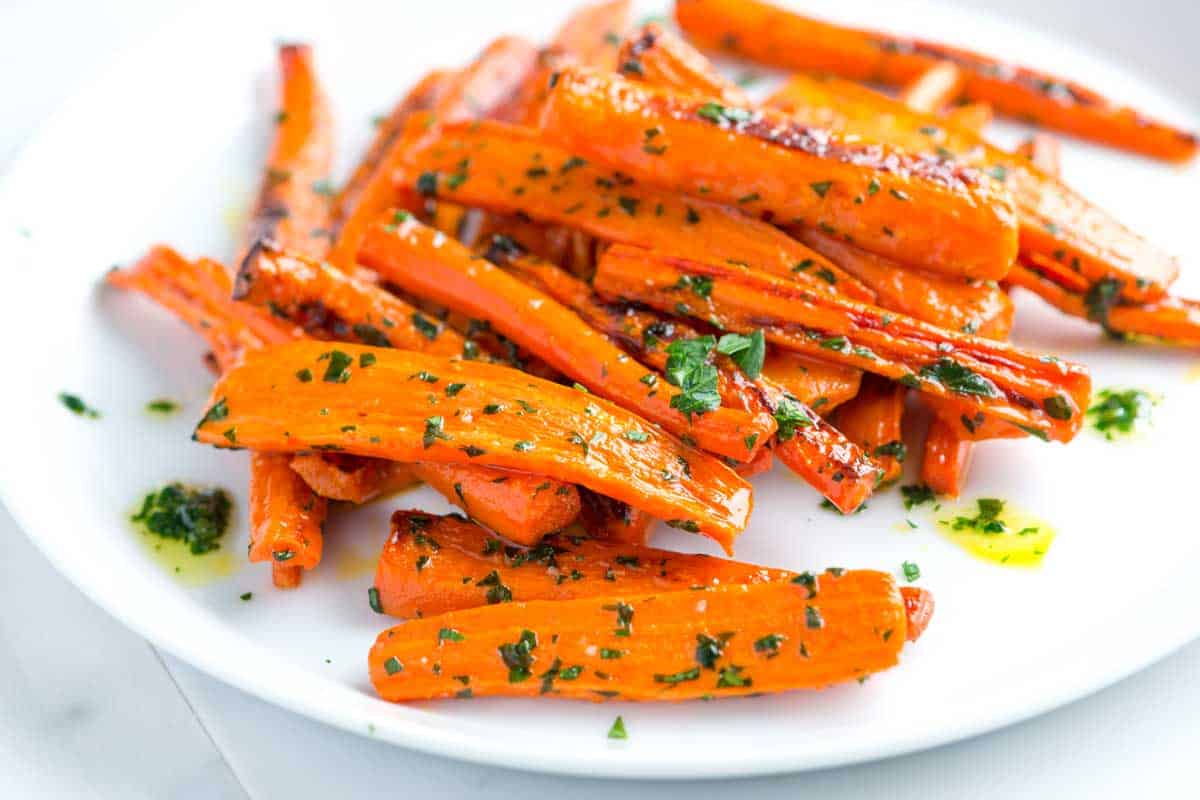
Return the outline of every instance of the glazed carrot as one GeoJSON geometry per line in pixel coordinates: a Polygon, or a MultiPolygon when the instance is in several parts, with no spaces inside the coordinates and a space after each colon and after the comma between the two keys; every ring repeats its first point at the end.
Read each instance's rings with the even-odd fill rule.
{"type": "Polygon", "coordinates": [[[767,379],[784,390],[802,404],[822,414],[828,413],[857,394],[861,383],[862,374],[861,370],[812,358],[777,348],[769,348],[764,362],[763,374],[767,379]]]}
{"type": "Polygon", "coordinates": [[[934,64],[904,86],[898,96],[899,101],[913,110],[934,113],[953,102],[960,94],[966,82],[966,75],[951,61],[942,61],[934,64]]]}
{"type": "Polygon", "coordinates": [[[927,590],[921,588],[905,586],[899,589],[904,605],[907,618],[907,641],[915,641],[921,636],[931,620],[934,612],[935,606],[932,594],[927,590]]]}
{"type": "Polygon", "coordinates": [[[320,529],[327,510],[327,501],[313,492],[300,476],[291,469],[288,456],[274,453],[251,452],[251,478],[249,491],[250,525],[250,539],[249,556],[251,561],[270,561],[304,569],[314,568],[321,559],[323,537],[320,529]]]}
{"type": "Polygon", "coordinates": [[[492,695],[527,696],[549,695],[573,699],[680,700],[815,688],[862,677],[894,665],[908,633],[904,601],[891,576],[870,570],[812,577],[813,585],[771,583],[638,594],[615,592],[606,597],[489,605],[407,622],[380,634],[368,657],[371,679],[379,695],[389,701],[492,695]]]}
{"type": "Polygon", "coordinates": [[[833,425],[875,459],[883,468],[883,481],[891,481],[899,479],[907,451],[901,433],[901,425],[906,391],[903,386],[872,375],[864,376],[861,388],[857,396],[837,409],[830,420],[833,425]]]}
{"type": "Polygon", "coordinates": [[[438,516],[419,511],[396,511],[391,518],[391,534],[380,557],[374,584],[382,613],[403,618],[418,618],[500,602],[523,602],[535,600],[567,600],[623,594],[641,594],[690,588],[789,581],[795,573],[698,554],[684,554],[623,542],[603,541],[583,534],[565,532],[549,536],[534,548],[516,547],[501,540],[480,526],[454,516],[438,516]]]}
{"type": "Polygon", "coordinates": [[[957,497],[961,492],[973,451],[973,441],[960,435],[957,427],[936,416],[931,421],[926,436],[921,471],[921,481],[938,494],[957,497]]]}
{"type": "Polygon", "coordinates": [[[630,4],[628,0],[606,0],[575,9],[551,41],[551,49],[568,55],[576,62],[607,71],[616,69],[618,61],[618,47],[627,25],[630,4]]]}
{"type": "Polygon", "coordinates": [[[272,562],[272,582],[275,587],[281,589],[289,589],[298,588],[302,581],[304,570],[300,567],[290,566],[285,563],[272,562]]]}
{"type": "MultiPolygon", "coordinates": [[[[456,73],[440,93],[433,108],[432,117],[441,124],[482,118],[505,102],[536,67],[537,51],[531,44],[517,37],[501,37],[492,42],[470,65],[456,73]]],[[[403,157],[405,148],[411,144],[396,137],[391,142],[370,178],[362,187],[351,207],[344,208],[337,240],[329,256],[331,262],[344,270],[354,266],[360,240],[366,228],[380,213],[397,204],[393,173],[403,157]]]]}
{"type": "Polygon", "coordinates": [[[538,475],[476,465],[466,468],[462,465],[424,462],[412,465],[415,474],[478,522],[518,544],[534,545],[549,533],[563,529],[575,521],[580,511],[579,494],[575,486],[538,475]]]}
{"type": "Polygon", "coordinates": [[[330,178],[333,157],[332,116],[316,75],[311,46],[300,44],[283,44],[279,49],[281,80],[280,104],[275,116],[275,132],[256,206],[248,227],[247,241],[251,243],[263,237],[272,238],[286,248],[320,257],[328,249],[331,237],[330,178]]]}
{"type": "Polygon", "coordinates": [[[1014,307],[1008,295],[992,282],[948,278],[931,273],[906,268],[887,259],[870,253],[844,241],[810,228],[801,228],[794,231],[802,241],[838,264],[875,292],[877,305],[942,327],[994,338],[1006,338],[1012,325],[1014,307]]]}
{"type": "Polygon", "coordinates": [[[1016,253],[1016,224],[1010,196],[976,170],[916,157],[895,148],[804,125],[775,110],[732,107],[583,70],[566,69],[551,90],[540,121],[545,137],[576,154],[595,160],[645,182],[736,205],[753,214],[771,214],[775,220],[830,227],[868,249],[911,265],[955,275],[999,279],[1006,273],[1016,253]],[[660,130],[647,150],[645,131],[660,130]]]}
{"type": "Polygon", "coordinates": [[[747,334],[761,328],[769,341],[781,347],[839,363],[850,364],[933,395],[949,397],[1045,438],[1067,442],[1078,432],[1090,393],[1090,379],[1084,367],[1055,359],[1049,359],[1000,343],[948,330],[833,295],[806,292],[798,286],[736,265],[692,261],[616,244],[602,255],[594,284],[600,295],[641,302],[660,309],[687,309],[687,315],[712,320],[725,329],[747,334]]]}
{"type": "Polygon", "coordinates": [[[963,96],[971,100],[989,103],[1002,113],[1123,149],[1166,160],[1183,161],[1193,157],[1198,143],[1194,134],[1154,120],[1133,109],[1119,105],[1085,86],[1047,73],[1009,63],[982,54],[929,41],[840,26],[792,13],[758,0],[677,0],[674,13],[682,29],[702,47],[720,50],[788,69],[830,72],[852,80],[905,86],[938,62],[951,62],[966,74],[963,96]]]}
{"type": "Polygon", "coordinates": [[[559,371],[598,394],[631,409],[680,436],[689,436],[703,449],[740,461],[752,458],[776,429],[774,419],[766,412],[752,413],[723,408],[688,416],[671,405],[674,392],[668,390],[664,379],[647,370],[551,297],[524,284],[458,244],[424,226],[410,216],[397,225],[377,223],[368,229],[358,259],[404,289],[451,307],[471,317],[488,320],[492,328],[533,353],[559,371]]]}
{"type": "Polygon", "coordinates": [[[677,36],[653,22],[644,25],[629,36],[622,45],[619,66],[620,73],[631,80],[641,80],[650,85],[701,95],[733,106],[748,107],[753,103],[739,86],[722,75],[703,55],[677,36]]]}
{"type": "Polygon", "coordinates": [[[1014,151],[1017,155],[1025,157],[1038,169],[1049,176],[1057,177],[1060,173],[1061,146],[1058,139],[1050,134],[1042,133],[1036,133],[1025,141],[1014,151]]]}
{"type": "Polygon", "coordinates": [[[939,162],[952,160],[1010,190],[1015,201],[1020,225],[1020,255],[1065,279],[1089,283],[1107,279],[1121,281],[1123,297],[1141,302],[1161,296],[1178,273],[1178,263],[1055,178],[1043,172],[1026,159],[990,145],[979,136],[946,124],[942,118],[909,110],[904,105],[871,90],[845,81],[794,76],[767,103],[804,123],[832,127],[886,142],[939,162]]]}
{"type": "Polygon", "coordinates": [[[335,221],[339,222],[350,216],[364,190],[389,151],[392,143],[402,131],[407,117],[414,112],[429,110],[434,107],[455,77],[455,73],[449,70],[437,69],[429,72],[396,104],[388,115],[377,122],[374,138],[349,179],[336,196],[334,202],[335,221]]]}
{"type": "Polygon", "coordinates": [[[546,475],[566,482],[582,484],[688,530],[707,534],[727,548],[747,522],[751,503],[751,487],[718,460],[686,446],[636,416],[599,397],[503,367],[397,350],[304,341],[254,353],[215,384],[211,407],[195,431],[198,440],[209,444],[285,452],[331,450],[404,462],[471,463],[546,475]]]}
{"type": "Polygon", "coordinates": [[[586,489],[580,489],[581,506],[580,523],[589,535],[597,539],[619,543],[645,545],[653,525],[656,521],[653,517],[629,505],[598,494],[586,489]]]}
{"type": "Polygon", "coordinates": [[[416,117],[409,123],[407,161],[399,173],[404,188],[414,188],[426,195],[495,212],[524,214],[539,222],[575,227],[599,239],[659,248],[684,255],[735,260],[830,291],[836,290],[859,299],[870,299],[871,292],[827,260],[765,222],[750,219],[733,208],[651,187],[619,172],[598,168],[566,150],[545,143],[534,130],[492,122],[444,127],[437,139],[423,138],[426,119],[416,117]]]}
{"type": "Polygon", "coordinates": [[[421,478],[416,475],[414,465],[358,457],[335,453],[312,453],[292,456],[290,466],[315,493],[327,499],[361,504],[420,482],[421,478]]]}
{"type": "Polygon", "coordinates": [[[970,103],[949,109],[942,115],[947,123],[964,130],[979,134],[992,122],[993,114],[991,106],[985,103],[970,103]]]}

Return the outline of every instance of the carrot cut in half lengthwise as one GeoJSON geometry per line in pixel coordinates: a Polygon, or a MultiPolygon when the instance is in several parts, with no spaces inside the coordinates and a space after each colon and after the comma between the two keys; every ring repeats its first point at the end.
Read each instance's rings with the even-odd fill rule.
{"type": "Polygon", "coordinates": [[[1009,193],[975,169],[912,155],[893,147],[802,124],[775,110],[724,106],[689,94],[680,94],[582,70],[563,70],[543,109],[541,124],[545,137],[581,157],[593,159],[641,181],[735,205],[752,214],[768,214],[780,224],[804,222],[837,230],[864,248],[913,266],[960,276],[997,280],[1005,275],[1017,252],[1015,213],[1009,193]],[[645,148],[647,130],[656,129],[652,151],[645,148]]]}
{"type": "Polygon", "coordinates": [[[683,30],[700,46],[790,69],[832,73],[854,80],[904,86],[938,63],[949,61],[964,72],[963,95],[970,100],[990,104],[1002,113],[1126,150],[1176,162],[1192,158],[1198,146],[1195,134],[1154,120],[1136,110],[1118,104],[1083,85],[1050,74],[964,49],[919,39],[836,25],[797,14],[760,0],[677,0],[674,13],[683,30]]]}
{"type": "Polygon", "coordinates": [[[799,286],[735,265],[696,262],[616,244],[602,255],[593,285],[603,296],[641,302],[659,309],[673,309],[745,334],[761,328],[767,340],[782,348],[858,367],[931,395],[952,398],[1046,440],[1069,441],[1081,428],[1092,385],[1085,367],[1057,359],[1039,356],[1003,343],[939,328],[902,315],[832,295],[806,292],[799,286]],[[694,291],[698,279],[704,292],[694,291]]]}
{"type": "Polygon", "coordinates": [[[503,367],[394,350],[317,342],[297,342],[254,354],[216,383],[209,409],[194,434],[199,441],[223,447],[243,446],[259,450],[294,452],[332,450],[404,462],[473,463],[539,474],[581,485],[630,504],[682,528],[710,536],[728,550],[747,522],[751,507],[751,487],[720,461],[685,445],[636,416],[601,398],[503,367]]]}
{"type": "Polygon", "coordinates": [[[253,451],[251,458],[250,507],[251,511],[249,556],[251,561],[269,561],[293,568],[312,569],[320,562],[323,544],[322,526],[327,512],[327,500],[317,495],[299,475],[291,469],[288,455],[253,451]]]}
{"type": "Polygon", "coordinates": [[[381,633],[369,654],[370,678],[380,696],[391,701],[496,695],[557,697],[590,700],[670,701],[821,688],[895,666],[908,633],[904,599],[890,576],[870,570],[810,576],[805,584],[787,582],[636,594],[617,592],[605,597],[490,605],[407,622],[381,633]]]}
{"type": "Polygon", "coordinates": [[[473,318],[488,320],[492,328],[597,394],[624,406],[680,436],[689,436],[700,448],[739,461],[751,460],[775,431],[775,421],[769,413],[720,408],[701,414],[686,415],[671,405],[673,393],[664,379],[649,371],[552,297],[525,284],[440,233],[420,224],[409,214],[392,223],[376,223],[369,228],[358,259],[409,292],[444,305],[473,318]]]}
{"type": "Polygon", "coordinates": [[[639,594],[680,589],[791,580],[796,573],[698,554],[684,554],[625,542],[605,541],[568,531],[548,537],[534,548],[513,547],[479,526],[454,516],[438,516],[418,511],[396,511],[391,520],[391,533],[380,558],[374,584],[382,613],[404,618],[417,618],[489,604],[538,600],[567,600],[616,594],[639,594]]]}

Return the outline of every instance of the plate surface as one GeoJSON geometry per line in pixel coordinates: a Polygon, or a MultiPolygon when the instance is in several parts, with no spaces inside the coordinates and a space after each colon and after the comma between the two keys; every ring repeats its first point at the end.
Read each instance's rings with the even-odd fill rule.
{"type": "MultiPolygon", "coordinates": [[[[565,12],[558,2],[378,5],[369,14],[277,3],[214,7],[181,17],[99,74],[45,126],[0,184],[0,249],[8,282],[0,323],[10,347],[1,404],[8,425],[0,482],[4,501],[37,545],[88,595],[154,643],[238,687],[310,717],[409,747],[517,768],[603,776],[708,777],[815,768],[892,755],[969,736],[1045,711],[1117,680],[1200,634],[1200,601],[1193,585],[1200,552],[1192,508],[1200,374],[1196,355],[1104,342],[1088,326],[1058,317],[1029,296],[1019,298],[1017,342],[1088,363],[1098,386],[1139,386],[1162,395],[1153,429],[1133,442],[1114,445],[1086,432],[1070,447],[999,441],[980,447],[965,498],[999,497],[1053,525],[1059,535],[1041,569],[1016,571],[975,560],[939,533],[929,513],[905,512],[896,490],[880,493],[863,513],[844,519],[819,509],[816,493],[779,469],[759,479],[754,522],[738,543],[738,558],[791,568],[872,567],[898,573],[903,560],[917,561],[939,604],[933,626],[897,669],[866,682],[821,693],[665,706],[486,700],[393,706],[375,699],[365,676],[366,649],[387,622],[369,611],[365,596],[390,509],[404,505],[443,511],[445,503],[424,489],[337,516],[330,522],[326,563],[297,593],[272,592],[267,569],[237,559],[245,544],[245,454],[217,452],[188,441],[210,385],[200,345],[183,327],[141,299],[104,290],[99,280],[110,265],[130,261],[152,242],[166,240],[188,253],[229,257],[256,180],[274,105],[273,41],[286,37],[312,40],[337,113],[344,171],[370,135],[370,120],[430,66],[460,64],[500,30],[546,38],[565,12]],[[233,489],[241,512],[226,548],[234,555],[234,573],[199,587],[183,586],[148,556],[124,519],[144,492],[173,478],[233,489]],[[104,413],[99,421],[82,420],[64,412],[54,397],[62,390],[77,392],[104,413]],[[160,395],[184,402],[183,414],[155,420],[142,409],[160,395]],[[611,743],[604,735],[615,714],[623,714],[631,740],[611,743]]],[[[1168,118],[1197,127],[1196,112],[1095,56],[1001,22],[925,2],[843,2],[805,4],[832,17],[962,42],[1076,76],[1168,118]]],[[[1063,168],[1070,182],[1191,265],[1198,264],[1194,217],[1198,170],[1163,166],[1072,142],[1066,149],[1063,168]]],[[[667,531],[656,544],[712,552],[699,538],[667,531]]],[[[1198,276],[1186,274],[1179,287],[1197,294],[1198,276]]]]}

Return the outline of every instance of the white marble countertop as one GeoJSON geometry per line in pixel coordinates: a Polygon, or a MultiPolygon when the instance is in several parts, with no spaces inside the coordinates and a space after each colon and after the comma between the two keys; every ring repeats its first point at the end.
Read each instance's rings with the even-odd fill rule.
{"type": "MultiPolygon", "coordinates": [[[[747,798],[795,797],[817,792],[830,799],[884,796],[892,798],[1111,797],[1200,797],[1200,779],[1193,762],[1200,743],[1200,641],[1114,687],[1035,720],[979,738],[916,755],[856,767],[767,779],[708,783],[622,783],[540,776],[460,763],[403,750],[338,731],[281,710],[224,685],[159,652],[94,606],[50,567],[0,505],[0,716],[0,798],[296,798],[377,796],[388,789],[412,797],[461,797],[485,790],[492,796],[539,796],[567,791],[574,797],[691,797],[735,791],[747,798]]],[[[0,5],[0,75],[4,75],[0,132],[0,170],[46,115],[85,80],[90,68],[163,21],[178,3],[131,0],[101,4],[8,0],[0,5]]],[[[1073,36],[1083,34],[1150,72],[1171,62],[1161,48],[1138,48],[1136,13],[1182,13],[1189,0],[1141,3],[1135,11],[1119,0],[966,0],[969,4],[995,8],[1073,36]]],[[[1200,72],[1184,92],[1200,95],[1200,72]]],[[[1194,9],[1186,12],[1194,30],[1200,18],[1194,9]]]]}

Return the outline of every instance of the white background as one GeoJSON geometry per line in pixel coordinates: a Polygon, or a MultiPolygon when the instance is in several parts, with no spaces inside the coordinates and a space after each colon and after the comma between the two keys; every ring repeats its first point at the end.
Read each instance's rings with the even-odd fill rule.
{"type": "MultiPolygon", "coordinates": [[[[1147,797],[1198,797],[1200,785],[1193,762],[1200,740],[1200,643],[1103,693],[1032,722],[962,744],[871,765],[782,778],[705,784],[634,784],[538,777],[413,754],[330,729],[263,704],[158,653],[98,610],[55,573],[0,510],[0,776],[0,797],[272,797],[376,796],[384,792],[416,797],[477,794],[542,796],[569,791],[572,797],[691,797],[735,791],[753,797],[793,797],[819,791],[826,797],[1113,797],[1137,793],[1147,797]]],[[[11,2],[0,6],[0,168],[54,107],[87,80],[91,71],[169,16],[176,4],[125,1],[105,4],[11,2]]],[[[1189,2],[1077,2],[973,0],[960,4],[983,6],[1105,49],[1142,71],[1171,76],[1166,85],[1195,104],[1200,95],[1200,71],[1178,67],[1196,63],[1188,33],[1200,29],[1200,5],[1189,2]],[[1166,17],[1180,34],[1174,42],[1150,37],[1166,17]]],[[[1131,568],[1139,556],[1131,546],[1131,568]]]]}

